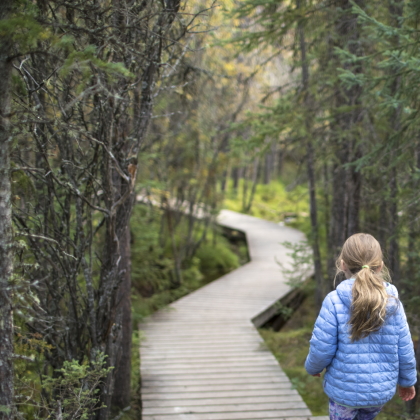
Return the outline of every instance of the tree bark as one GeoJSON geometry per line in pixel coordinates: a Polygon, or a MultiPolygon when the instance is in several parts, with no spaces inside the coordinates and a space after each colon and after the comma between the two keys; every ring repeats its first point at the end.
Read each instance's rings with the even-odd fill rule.
{"type": "MultiPolygon", "coordinates": [[[[390,201],[389,212],[390,210],[389,225],[389,238],[390,238],[388,251],[389,259],[389,267],[391,271],[393,282],[398,285],[400,278],[400,262],[399,239],[398,191],[397,170],[394,157],[398,149],[398,134],[400,130],[401,121],[401,105],[398,105],[396,109],[392,111],[391,124],[391,136],[395,136],[395,141],[393,142],[388,139],[388,143],[392,145],[392,150],[390,163],[392,166],[389,182],[390,201]]],[[[392,26],[399,28],[401,27],[401,20],[403,13],[403,0],[390,0],[388,5],[392,26]]],[[[401,84],[401,76],[398,74],[398,70],[392,70],[394,79],[391,86],[391,96],[397,97],[399,93],[401,84]]],[[[397,36],[394,41],[395,48],[399,48],[399,40],[397,36]]]]}
{"type": "Polygon", "coordinates": [[[264,166],[264,177],[263,181],[266,185],[270,183],[272,179],[273,170],[274,164],[274,155],[275,151],[273,149],[273,142],[265,155],[264,166]]]}
{"type": "MultiPolygon", "coordinates": [[[[331,220],[329,232],[329,246],[328,275],[335,277],[335,260],[346,238],[358,230],[359,222],[360,197],[362,180],[361,174],[356,172],[353,167],[345,168],[345,165],[356,160],[360,154],[359,148],[353,139],[355,126],[361,121],[360,100],[361,86],[354,86],[347,88],[337,81],[334,96],[334,107],[339,110],[336,114],[332,123],[332,131],[333,145],[336,152],[337,160],[333,167],[333,181],[331,211],[331,220]],[[340,111],[344,108],[350,108],[350,110],[340,111]]],[[[352,3],[348,0],[339,0],[336,10],[339,15],[335,25],[339,48],[347,47],[350,52],[357,56],[361,55],[360,29],[357,16],[351,12],[352,3]]],[[[333,66],[342,66],[357,74],[361,72],[362,68],[360,63],[338,63],[333,66]]],[[[365,0],[357,0],[358,6],[363,8],[365,0]]]]}
{"type": "Polygon", "coordinates": [[[121,250],[121,258],[120,265],[122,269],[121,274],[122,279],[119,289],[117,301],[120,305],[121,317],[121,337],[120,346],[116,360],[114,384],[114,390],[112,398],[112,405],[122,409],[130,405],[131,383],[131,357],[132,335],[131,297],[131,238],[129,226],[127,226],[126,231],[120,242],[121,250]]]}
{"type": "Polygon", "coordinates": [[[236,193],[238,188],[239,182],[239,169],[238,167],[234,167],[232,171],[233,187],[235,193],[236,193]]]}
{"type": "Polygon", "coordinates": [[[258,156],[254,161],[252,179],[252,186],[249,199],[247,204],[245,207],[245,212],[248,213],[251,209],[253,202],[258,182],[260,165],[260,159],[258,156]]]}
{"type": "MultiPolygon", "coordinates": [[[[13,376],[13,327],[12,304],[12,295],[10,282],[13,266],[12,246],[13,242],[12,233],[12,216],[10,170],[10,146],[11,138],[9,116],[10,116],[11,80],[12,65],[9,58],[11,46],[11,41],[3,36],[0,45],[0,338],[0,420],[8,420],[13,418],[14,381],[13,376]]],[[[3,0],[0,7],[0,21],[8,18],[11,12],[13,4],[13,0],[3,0]]]]}

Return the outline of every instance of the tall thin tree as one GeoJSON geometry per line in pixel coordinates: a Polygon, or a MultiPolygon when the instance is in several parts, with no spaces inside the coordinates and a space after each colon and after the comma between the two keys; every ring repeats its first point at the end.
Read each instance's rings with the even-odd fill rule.
{"type": "MultiPolygon", "coordinates": [[[[0,419],[4,420],[13,419],[13,397],[14,393],[13,378],[13,331],[11,279],[13,266],[12,243],[12,223],[10,165],[10,146],[11,142],[10,121],[11,76],[12,66],[10,57],[11,49],[11,38],[3,35],[0,42],[0,338],[0,419]]],[[[13,5],[13,0],[3,0],[0,5],[0,22],[4,22],[10,15],[13,5]]]]}

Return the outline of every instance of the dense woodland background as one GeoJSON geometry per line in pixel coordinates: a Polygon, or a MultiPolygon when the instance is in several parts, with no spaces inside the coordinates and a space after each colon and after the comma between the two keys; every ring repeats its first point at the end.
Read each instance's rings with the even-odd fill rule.
{"type": "Polygon", "coordinates": [[[0,7],[0,362],[0,418],[121,419],[123,408],[136,407],[136,383],[129,378],[136,361],[131,355],[132,338],[140,339],[132,326],[145,315],[247,261],[245,245],[226,240],[214,222],[219,209],[226,207],[297,227],[306,233],[314,253],[316,307],[333,287],[336,257],[346,237],[360,231],[371,233],[381,242],[387,266],[407,308],[415,339],[419,337],[420,261],[420,142],[419,113],[420,42],[419,35],[420,1],[272,0],[186,0],[2,0],[0,7]]]}

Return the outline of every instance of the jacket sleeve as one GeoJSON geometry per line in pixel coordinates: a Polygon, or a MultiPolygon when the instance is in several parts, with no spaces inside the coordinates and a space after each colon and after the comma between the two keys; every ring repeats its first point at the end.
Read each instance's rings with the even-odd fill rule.
{"type": "Polygon", "coordinates": [[[329,294],[325,299],[318,317],[315,324],[311,340],[310,341],[310,349],[305,364],[305,368],[309,374],[313,375],[319,373],[330,364],[336,353],[338,336],[338,322],[334,305],[329,294]]]}
{"type": "Polygon", "coordinates": [[[403,306],[401,302],[399,302],[398,315],[398,323],[397,328],[399,328],[398,354],[399,362],[399,369],[398,384],[403,387],[408,387],[412,386],[416,383],[417,379],[416,363],[413,345],[409,328],[403,306]]]}

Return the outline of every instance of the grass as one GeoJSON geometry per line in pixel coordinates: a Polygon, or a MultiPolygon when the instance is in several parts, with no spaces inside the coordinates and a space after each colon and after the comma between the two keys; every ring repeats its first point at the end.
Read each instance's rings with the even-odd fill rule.
{"type": "MultiPolygon", "coordinates": [[[[328,415],[328,398],[323,391],[322,384],[322,378],[314,377],[306,373],[304,366],[304,362],[308,353],[309,347],[309,343],[316,318],[316,313],[314,297],[314,293],[309,288],[307,297],[300,308],[295,312],[285,325],[278,333],[271,330],[261,329],[259,331],[267,346],[272,352],[291,381],[309,408],[315,416],[322,415],[328,415]]],[[[404,418],[404,405],[397,394],[387,403],[382,411],[376,418],[378,420],[392,420],[404,418]]],[[[420,419],[420,406],[416,411],[416,419],[420,419]]]]}

